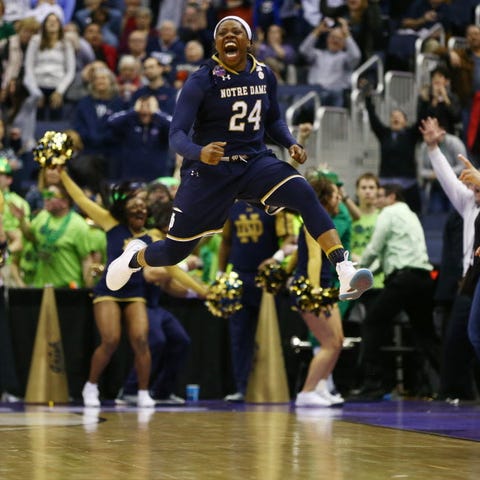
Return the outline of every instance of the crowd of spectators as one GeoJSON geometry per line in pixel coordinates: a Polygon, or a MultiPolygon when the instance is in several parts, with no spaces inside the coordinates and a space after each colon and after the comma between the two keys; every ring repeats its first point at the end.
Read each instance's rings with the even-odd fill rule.
{"type": "MultiPolygon", "coordinates": [[[[94,98],[95,110],[88,115],[96,134],[79,131],[86,152],[105,148],[98,145],[98,135],[107,144],[116,143],[115,132],[103,127],[109,115],[132,108],[140,95],[155,94],[160,111],[171,115],[177,94],[190,73],[212,54],[213,28],[219,19],[229,14],[239,15],[253,25],[252,52],[274,70],[280,83],[293,82],[314,85],[321,93],[322,104],[347,107],[351,73],[374,53],[382,58],[387,68],[412,69],[412,43],[426,29],[440,22],[448,35],[465,35],[465,28],[474,22],[476,0],[413,0],[400,2],[392,0],[303,0],[226,2],[218,0],[151,1],[147,0],[29,0],[22,2],[0,2],[0,39],[1,109],[8,131],[13,127],[20,129],[22,141],[20,151],[26,159],[25,168],[15,176],[14,188],[21,189],[32,179],[31,150],[38,138],[37,122],[61,120],[76,130],[80,117],[85,114],[84,97],[94,98]],[[99,95],[93,71],[99,66],[101,61],[113,75],[109,103],[105,98],[97,104],[99,95]]],[[[102,152],[105,164],[110,165],[118,151],[108,149],[102,152]]],[[[122,171],[111,167],[107,172],[108,180],[117,180],[122,171]]],[[[170,174],[174,174],[175,160],[170,159],[170,174]]],[[[457,94],[464,105],[463,91],[457,94]]]]}
{"type": "MultiPolygon", "coordinates": [[[[213,27],[219,19],[228,14],[238,14],[253,25],[252,52],[275,71],[279,83],[310,84],[321,93],[322,104],[349,108],[350,78],[353,70],[374,54],[380,55],[387,69],[414,69],[412,44],[432,25],[441,24],[447,36],[467,36],[466,27],[475,23],[476,0],[413,0],[400,2],[392,0],[302,0],[225,2],[218,0],[151,1],[147,0],[34,0],[21,2],[0,2],[0,41],[1,109],[8,131],[13,127],[21,130],[21,152],[26,160],[24,169],[15,176],[14,188],[21,190],[32,180],[31,150],[38,138],[39,122],[61,120],[73,129],[84,96],[98,97],[92,82],[92,71],[102,62],[115,77],[109,108],[95,108],[96,121],[103,124],[109,114],[133,108],[138,96],[153,93],[145,87],[164,90],[155,94],[160,110],[171,115],[177,95],[188,75],[213,53],[213,27]],[[156,60],[158,67],[152,67],[152,59],[156,60]]],[[[467,107],[464,81],[458,79],[458,72],[451,71],[452,93],[458,96],[462,108],[463,132],[468,130],[467,113],[472,94],[467,88],[467,107]]],[[[80,132],[86,151],[98,148],[94,141],[80,132]]],[[[114,133],[107,129],[99,133],[108,143],[115,142],[114,133]]],[[[448,70],[461,69],[458,58],[450,56],[448,70]]],[[[118,180],[119,171],[108,170],[109,180],[118,180]]],[[[109,164],[116,151],[109,151],[103,163],[109,164]]],[[[175,160],[170,159],[170,174],[175,170],[175,160]]]]}

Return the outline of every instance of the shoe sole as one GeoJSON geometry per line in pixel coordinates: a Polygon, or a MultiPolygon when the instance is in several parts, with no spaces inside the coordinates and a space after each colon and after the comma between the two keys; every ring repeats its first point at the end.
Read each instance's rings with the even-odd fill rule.
{"type": "Polygon", "coordinates": [[[372,287],[373,283],[373,276],[371,272],[367,269],[359,269],[355,274],[350,281],[350,287],[354,290],[347,292],[343,293],[339,295],[339,300],[354,300],[359,298],[364,292],[372,287]]]}
{"type": "Polygon", "coordinates": [[[315,403],[317,402],[311,401],[311,402],[303,400],[298,401],[297,399],[295,402],[295,406],[297,407],[320,408],[328,408],[332,406],[332,403],[328,400],[323,397],[319,396],[319,399],[326,403],[315,403]]]}
{"type": "Polygon", "coordinates": [[[148,246],[143,241],[139,240],[136,242],[133,239],[126,248],[124,252],[117,258],[111,262],[107,269],[106,280],[107,288],[112,291],[117,291],[121,289],[130,279],[132,274],[140,270],[139,268],[131,269],[133,268],[128,267],[128,263],[134,254],[138,251],[138,249],[131,253],[133,242],[137,243],[139,242],[143,242],[141,248],[148,246]],[[121,272],[114,273],[118,265],[121,265],[125,262],[130,271],[128,272],[122,269],[121,272]],[[122,277],[125,277],[121,282],[117,280],[122,277]],[[127,263],[124,259],[129,256],[130,256],[127,263]],[[132,246],[130,250],[128,246],[132,246]]]}
{"type": "Polygon", "coordinates": [[[115,268],[116,270],[117,265],[121,264],[123,260],[122,257],[119,257],[110,264],[107,270],[106,280],[106,284],[110,291],[117,291],[127,284],[132,274],[135,270],[128,272],[128,278],[127,276],[127,272],[115,273],[115,268]],[[119,277],[123,277],[124,274],[124,278],[120,282],[118,281],[119,277]]]}

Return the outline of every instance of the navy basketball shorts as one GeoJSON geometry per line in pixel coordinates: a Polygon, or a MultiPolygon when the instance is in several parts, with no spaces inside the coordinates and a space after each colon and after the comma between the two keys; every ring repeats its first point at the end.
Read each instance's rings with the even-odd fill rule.
{"type": "Polygon", "coordinates": [[[181,183],[174,200],[174,209],[169,228],[168,237],[175,240],[188,241],[221,231],[228,216],[230,208],[236,199],[242,199],[254,203],[268,205],[268,196],[287,179],[294,177],[303,177],[289,164],[280,160],[271,153],[264,153],[250,159],[246,162],[221,162],[214,166],[205,164],[199,161],[184,160],[182,167],[181,183]]]}

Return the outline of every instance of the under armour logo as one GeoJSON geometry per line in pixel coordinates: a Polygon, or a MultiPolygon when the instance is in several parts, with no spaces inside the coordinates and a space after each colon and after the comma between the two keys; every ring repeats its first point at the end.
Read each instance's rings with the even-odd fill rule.
{"type": "Polygon", "coordinates": [[[190,172],[190,176],[195,177],[199,177],[199,173],[198,170],[191,170],[190,172]]]}
{"type": "Polygon", "coordinates": [[[222,81],[229,80],[231,79],[231,77],[228,73],[227,75],[225,75],[221,77],[222,79],[222,81]]]}

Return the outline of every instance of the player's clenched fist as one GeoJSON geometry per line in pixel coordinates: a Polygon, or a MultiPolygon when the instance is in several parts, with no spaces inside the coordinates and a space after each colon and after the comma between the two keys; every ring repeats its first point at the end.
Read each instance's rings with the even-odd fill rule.
{"type": "Polygon", "coordinates": [[[227,142],[211,142],[202,148],[200,158],[201,162],[211,165],[217,165],[221,160],[224,155],[224,148],[227,142]]]}
{"type": "Polygon", "coordinates": [[[301,164],[303,164],[307,159],[307,154],[304,148],[297,144],[293,144],[289,149],[289,152],[292,159],[301,164]]]}

